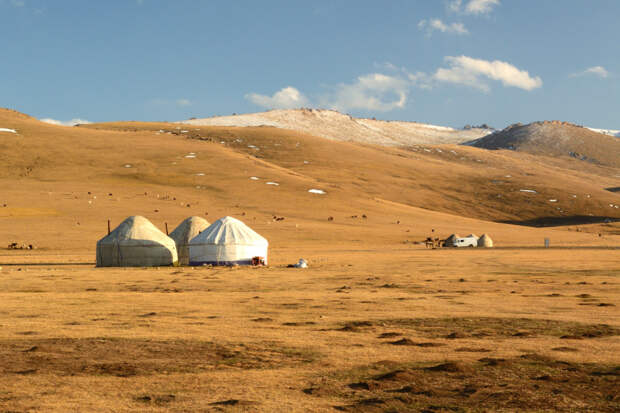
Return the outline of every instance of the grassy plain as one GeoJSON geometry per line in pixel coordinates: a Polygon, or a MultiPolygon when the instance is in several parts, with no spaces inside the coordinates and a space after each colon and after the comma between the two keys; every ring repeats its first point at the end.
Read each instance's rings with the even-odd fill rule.
{"type": "MultiPolygon", "coordinates": [[[[95,269],[90,265],[53,265],[53,260],[71,261],[59,256],[3,254],[0,284],[0,369],[1,407],[8,411],[254,411],[397,411],[502,410],[615,411],[620,405],[617,392],[620,370],[620,300],[618,251],[603,249],[560,249],[430,250],[414,246],[386,250],[316,250],[310,269],[300,270],[277,265],[267,268],[209,268],[95,269]]],[[[272,253],[281,257],[295,257],[295,251],[283,249],[272,253]]],[[[76,262],[87,261],[93,257],[71,256],[76,262]]]]}
{"type": "Polygon", "coordinates": [[[23,115],[0,111],[0,127],[17,128],[18,135],[0,135],[0,248],[13,241],[37,246],[35,250],[0,250],[0,412],[60,411],[175,411],[618,411],[620,407],[620,249],[618,214],[618,194],[604,189],[617,186],[618,170],[534,156],[447,146],[403,150],[333,142],[270,128],[207,128],[192,137],[182,136],[173,125],[121,123],[72,128],[45,125],[23,115]],[[142,214],[163,230],[166,222],[171,230],[188,215],[200,215],[212,221],[227,214],[239,217],[270,241],[269,268],[94,268],[94,245],[106,232],[108,218],[115,227],[127,215],[142,214]],[[442,236],[490,233],[497,249],[429,250],[416,243],[431,235],[442,236]],[[550,218],[559,219],[559,226],[541,228],[496,222],[550,218]],[[286,268],[302,256],[310,262],[308,270],[286,268]],[[310,188],[325,189],[325,196],[307,193],[310,188]],[[537,195],[519,191],[536,185],[537,195]],[[551,249],[542,248],[544,238],[551,238],[551,249]]]}

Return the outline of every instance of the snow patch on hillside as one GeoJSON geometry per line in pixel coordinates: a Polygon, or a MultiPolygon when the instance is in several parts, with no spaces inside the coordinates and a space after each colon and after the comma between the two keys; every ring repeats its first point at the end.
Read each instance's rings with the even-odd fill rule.
{"type": "Polygon", "coordinates": [[[297,131],[332,140],[341,141],[349,141],[390,146],[407,146],[415,144],[455,144],[473,140],[485,136],[494,130],[483,128],[459,129],[413,122],[397,121],[384,121],[372,119],[355,118],[332,110],[310,109],[295,109],[293,110],[275,110],[257,113],[188,120],[180,123],[195,125],[208,126],[254,127],[261,126],[268,126],[297,131]]]}
{"type": "Polygon", "coordinates": [[[39,121],[46,123],[55,125],[60,126],[71,126],[69,127],[76,126],[82,124],[88,124],[92,123],[90,121],[78,118],[75,118],[68,121],[63,121],[50,118],[43,118],[39,121]]]}
{"type": "Polygon", "coordinates": [[[620,137],[620,130],[617,130],[601,129],[587,127],[587,129],[588,129],[595,132],[600,133],[607,135],[616,137],[620,137]]]}

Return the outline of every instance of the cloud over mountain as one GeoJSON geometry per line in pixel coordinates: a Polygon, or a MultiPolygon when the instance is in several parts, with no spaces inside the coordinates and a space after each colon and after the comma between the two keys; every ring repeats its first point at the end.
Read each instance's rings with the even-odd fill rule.
{"type": "Polygon", "coordinates": [[[464,56],[448,56],[444,58],[449,67],[438,68],[433,74],[422,72],[410,72],[405,68],[400,68],[390,63],[375,66],[383,68],[392,74],[372,73],[358,76],[353,82],[327,86],[326,91],[312,99],[307,98],[304,94],[294,87],[288,86],[276,92],[271,96],[254,93],[245,94],[245,98],[260,107],[270,109],[288,109],[312,106],[332,109],[343,112],[354,110],[384,112],[404,108],[408,102],[410,93],[414,89],[430,90],[438,84],[452,84],[465,85],[488,93],[491,88],[490,81],[495,80],[507,87],[514,87],[529,91],[539,88],[544,84],[539,76],[532,77],[526,70],[521,70],[509,63],[497,60],[491,61],[464,56]]]}
{"type": "Polygon", "coordinates": [[[448,68],[439,68],[433,76],[435,80],[442,82],[458,84],[470,86],[488,92],[490,89],[487,79],[500,81],[504,86],[515,87],[529,91],[541,87],[543,83],[540,77],[531,77],[527,71],[521,70],[509,63],[497,60],[493,61],[472,58],[467,56],[447,56],[445,59],[449,66],[448,68]]]}
{"type": "Polygon", "coordinates": [[[308,104],[308,99],[297,89],[291,86],[288,86],[276,92],[271,96],[263,95],[255,93],[250,93],[245,95],[245,98],[260,107],[271,109],[287,109],[303,107],[308,104]]]}
{"type": "Polygon", "coordinates": [[[322,101],[325,106],[335,110],[344,111],[352,109],[383,111],[387,111],[404,107],[407,101],[408,92],[410,87],[409,81],[399,77],[376,73],[357,77],[355,82],[348,84],[340,84],[335,87],[334,91],[323,97],[322,101]]]}

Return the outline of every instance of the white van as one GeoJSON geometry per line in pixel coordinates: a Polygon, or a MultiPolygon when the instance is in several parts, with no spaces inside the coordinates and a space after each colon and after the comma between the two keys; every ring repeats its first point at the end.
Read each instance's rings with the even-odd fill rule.
{"type": "Polygon", "coordinates": [[[454,241],[454,246],[457,247],[477,247],[478,239],[477,237],[471,236],[472,237],[456,238],[454,241]]]}

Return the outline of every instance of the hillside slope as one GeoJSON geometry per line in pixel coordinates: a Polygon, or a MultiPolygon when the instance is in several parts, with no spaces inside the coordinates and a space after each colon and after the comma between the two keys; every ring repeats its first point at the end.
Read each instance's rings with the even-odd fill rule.
{"type": "MultiPolygon", "coordinates": [[[[571,169],[545,158],[507,151],[490,152],[482,149],[450,145],[434,146],[415,146],[405,149],[332,141],[292,131],[267,127],[194,127],[182,130],[177,124],[124,122],[71,127],[50,125],[0,109],[0,126],[17,132],[0,134],[0,243],[22,241],[53,249],[92,249],[94,242],[104,234],[108,218],[114,226],[128,215],[144,215],[163,230],[166,222],[170,230],[189,215],[202,215],[211,221],[225,215],[240,217],[279,248],[350,248],[362,245],[400,245],[406,240],[424,239],[434,229],[440,237],[452,233],[489,232],[500,245],[530,245],[551,234],[556,243],[614,245],[614,238],[601,238],[583,233],[531,229],[490,222],[536,220],[555,216],[563,223],[601,222],[607,218],[620,218],[619,195],[603,189],[616,186],[618,170],[588,164],[588,168],[571,169]],[[311,193],[311,189],[323,190],[325,194],[311,193]]],[[[612,225],[605,233],[612,234],[617,230],[612,225]]]]}
{"type": "Polygon", "coordinates": [[[620,139],[566,122],[552,121],[530,123],[526,125],[516,124],[466,144],[487,149],[509,149],[539,155],[569,157],[598,164],[620,167],[620,139]]]}
{"type": "MultiPolygon", "coordinates": [[[[150,130],[154,132],[219,145],[281,170],[311,179],[330,194],[340,193],[348,199],[345,203],[354,205],[356,199],[378,198],[426,209],[479,219],[499,221],[529,221],[544,218],[572,222],[568,217],[578,217],[578,222],[619,216],[618,195],[604,189],[617,184],[618,169],[598,166],[573,159],[564,160],[509,151],[492,151],[455,145],[414,145],[407,148],[396,148],[331,141],[304,134],[271,127],[190,127],[184,130],[177,126],[160,124],[110,123],[87,127],[121,130],[150,130]]],[[[256,184],[270,178],[257,175],[256,184]]]]}
{"type": "Polygon", "coordinates": [[[392,121],[386,121],[356,118],[331,110],[309,109],[297,109],[293,110],[272,110],[267,112],[189,120],[182,122],[189,125],[210,126],[270,126],[297,131],[324,138],[340,141],[349,141],[391,146],[405,146],[413,144],[429,144],[458,143],[478,138],[491,132],[491,129],[474,128],[459,130],[447,127],[437,126],[414,122],[392,121]]]}

